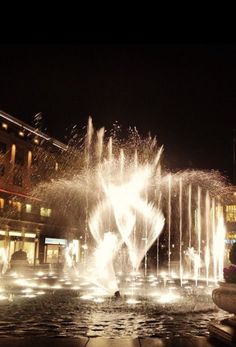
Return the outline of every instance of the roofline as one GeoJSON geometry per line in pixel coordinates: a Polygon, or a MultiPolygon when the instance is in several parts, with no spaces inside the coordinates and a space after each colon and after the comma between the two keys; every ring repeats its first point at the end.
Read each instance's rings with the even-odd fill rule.
{"type": "Polygon", "coordinates": [[[61,142],[36,129],[24,122],[12,116],[1,110],[0,111],[0,116],[5,119],[12,123],[13,123],[42,138],[45,140],[49,141],[55,146],[63,150],[67,150],[68,148],[68,146],[61,142]]]}

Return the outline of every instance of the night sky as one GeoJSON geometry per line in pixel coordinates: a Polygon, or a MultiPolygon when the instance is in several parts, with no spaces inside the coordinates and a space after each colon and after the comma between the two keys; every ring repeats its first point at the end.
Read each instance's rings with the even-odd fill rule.
{"type": "Polygon", "coordinates": [[[236,126],[236,45],[131,45],[0,45],[0,109],[32,125],[34,115],[41,111],[47,134],[65,142],[66,129],[78,123],[82,128],[91,114],[96,129],[103,126],[109,129],[116,120],[125,128],[135,125],[141,134],[147,135],[149,130],[152,135],[157,135],[158,143],[164,145],[164,156],[163,161],[166,167],[173,169],[194,168],[219,170],[231,180],[233,176],[233,130],[236,126]]]}

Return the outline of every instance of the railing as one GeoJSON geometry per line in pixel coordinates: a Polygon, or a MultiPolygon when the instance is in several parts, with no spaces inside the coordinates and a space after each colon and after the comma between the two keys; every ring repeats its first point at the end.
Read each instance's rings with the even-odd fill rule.
{"type": "Polygon", "coordinates": [[[50,217],[44,217],[39,214],[33,213],[21,212],[15,211],[11,209],[5,208],[7,209],[0,209],[0,217],[10,219],[20,220],[38,223],[42,223],[47,224],[49,221],[50,223],[50,217]]]}

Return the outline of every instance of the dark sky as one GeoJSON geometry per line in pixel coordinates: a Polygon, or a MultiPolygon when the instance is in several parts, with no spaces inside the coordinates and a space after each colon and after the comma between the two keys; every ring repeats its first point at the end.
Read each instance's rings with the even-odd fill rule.
{"type": "Polygon", "coordinates": [[[92,115],[95,126],[109,128],[116,120],[125,128],[130,125],[138,128],[139,132],[145,135],[149,132],[156,134],[159,143],[164,145],[164,162],[170,169],[192,168],[220,170],[223,174],[232,179],[233,173],[233,153],[232,148],[233,130],[236,126],[236,45],[128,45],[0,45],[0,109],[22,120],[32,124],[33,116],[41,111],[48,134],[63,141],[66,128],[74,124],[85,125],[89,115],[92,115]]]}

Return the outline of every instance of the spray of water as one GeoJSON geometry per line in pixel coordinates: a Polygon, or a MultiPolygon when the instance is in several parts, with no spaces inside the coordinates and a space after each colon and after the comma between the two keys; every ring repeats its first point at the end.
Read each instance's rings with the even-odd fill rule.
{"type": "Polygon", "coordinates": [[[186,272],[197,282],[204,276],[207,282],[213,277],[217,282],[222,276],[222,272],[224,253],[223,244],[225,232],[223,221],[223,216],[216,214],[216,198],[220,195],[223,199],[231,192],[231,188],[223,177],[217,171],[189,170],[170,173],[161,166],[163,147],[158,147],[156,139],[150,136],[143,138],[139,135],[136,128],[129,130],[127,138],[120,139],[121,128],[116,125],[112,132],[106,137],[104,128],[95,131],[90,117],[83,142],[78,136],[78,145],[69,151],[62,166],[63,175],[58,179],[39,185],[35,191],[35,196],[48,201],[58,213],[56,217],[62,219],[70,225],[76,222],[84,238],[84,245],[86,249],[85,269],[88,264],[94,269],[90,271],[97,283],[110,291],[117,289],[116,272],[121,271],[138,271],[144,259],[145,275],[147,275],[148,251],[152,245],[156,245],[156,262],[158,274],[163,244],[162,235],[166,241],[166,266],[170,276],[172,260],[178,262],[178,271],[181,283],[186,272]],[[173,252],[178,249],[178,258],[173,252]]]}

